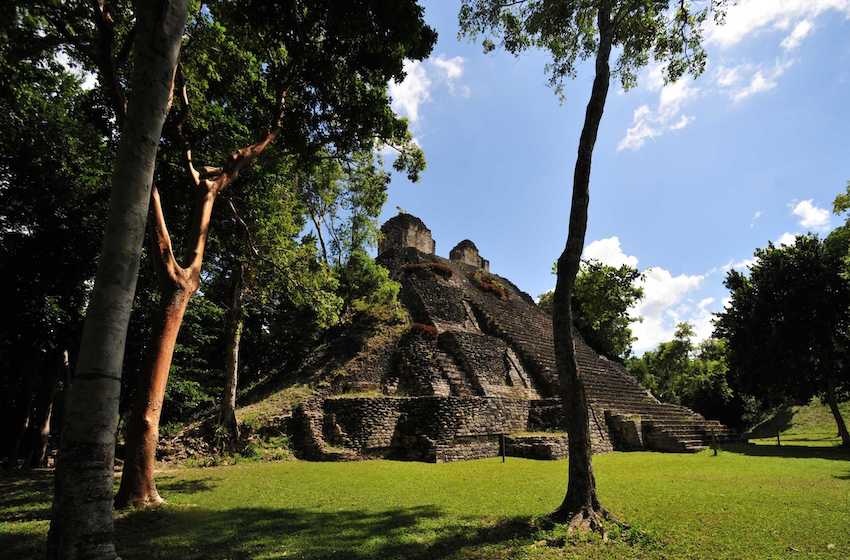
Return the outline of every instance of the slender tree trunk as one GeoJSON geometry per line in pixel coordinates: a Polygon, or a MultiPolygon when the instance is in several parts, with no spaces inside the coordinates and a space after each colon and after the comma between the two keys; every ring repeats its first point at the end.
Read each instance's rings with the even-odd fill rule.
{"type": "Polygon", "coordinates": [[[154,339],[150,348],[146,367],[138,379],[135,398],[127,425],[124,464],[120,486],[115,499],[115,506],[120,509],[130,506],[143,507],[161,504],[163,500],[158,493],[154,481],[154,475],[159,423],[171,363],[182,320],[194,289],[172,288],[161,294],[160,305],[154,339]]]}
{"type": "Polygon", "coordinates": [[[604,531],[601,521],[607,514],[598,501],[591,457],[592,453],[589,428],[588,405],[584,385],[579,374],[573,337],[572,294],[584,245],[587,223],[592,155],[607,96],[610,78],[609,59],[612,46],[612,36],[610,26],[611,6],[605,2],[598,12],[598,24],[600,35],[595,67],[596,73],[580,139],[574,175],[568,236],[565,248],[557,263],[557,279],[553,302],[553,323],[556,359],[561,381],[562,395],[567,422],[569,463],[567,492],[562,504],[553,515],[556,520],[569,522],[571,527],[604,531]]]}
{"type": "Polygon", "coordinates": [[[55,475],[55,491],[47,554],[50,559],[113,560],[117,558],[113,538],[112,500],[114,455],[122,366],[127,330],[136,284],[156,155],[169,102],[187,14],[187,0],[164,0],[160,2],[136,2],[136,39],[134,50],[133,94],[123,126],[112,179],[110,207],[96,279],[86,317],[75,375],[68,393],[57,469],[55,475]]]}
{"type": "Polygon", "coordinates": [[[200,286],[200,276],[214,206],[219,194],[272,143],[279,133],[279,128],[264,134],[262,139],[233,153],[223,168],[216,169],[213,176],[203,175],[195,170],[191,162],[191,152],[187,151],[188,168],[198,193],[186,248],[185,260],[188,264],[184,267],[177,262],[168,230],[158,190],[154,184],[151,193],[151,211],[155,243],[154,254],[158,261],[162,287],[159,320],[154,329],[155,337],[151,345],[148,364],[138,380],[137,397],[133,403],[127,430],[124,465],[120,486],[114,502],[116,508],[153,506],[164,502],[156,488],[154,477],[159,421],[174,349],[187,305],[200,286]]]}
{"type": "Polygon", "coordinates": [[[238,377],[239,357],[239,348],[243,327],[244,319],[242,311],[244,265],[236,264],[233,274],[231,302],[227,318],[226,337],[227,335],[226,382],[222,398],[219,420],[219,424],[227,432],[227,443],[231,451],[235,450],[240,436],[237,418],[235,413],[238,377]]]}
{"type": "Polygon", "coordinates": [[[8,460],[7,467],[16,468],[18,464],[18,460],[22,454],[22,447],[26,447],[27,439],[33,417],[33,403],[36,391],[36,381],[42,374],[43,360],[34,356],[25,360],[23,379],[16,405],[12,429],[12,436],[7,454],[8,460]]]}
{"type": "Polygon", "coordinates": [[[68,350],[62,350],[56,354],[46,370],[35,408],[31,432],[30,447],[26,463],[32,468],[47,467],[47,454],[51,425],[51,416],[59,379],[65,377],[68,367],[68,350]]]}
{"type": "Polygon", "coordinates": [[[829,378],[827,382],[826,399],[837,425],[838,433],[842,441],[841,447],[850,448],[850,432],[849,432],[845,421],[839,409],[835,393],[834,382],[829,378]]]}

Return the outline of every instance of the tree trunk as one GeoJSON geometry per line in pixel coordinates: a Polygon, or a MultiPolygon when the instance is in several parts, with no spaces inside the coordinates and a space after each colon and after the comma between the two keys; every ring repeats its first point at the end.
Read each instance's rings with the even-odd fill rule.
{"type": "Polygon", "coordinates": [[[838,433],[842,441],[841,447],[850,448],[850,432],[849,432],[845,421],[839,409],[835,393],[834,383],[831,379],[827,379],[826,399],[837,425],[838,433]]]}
{"type": "Polygon", "coordinates": [[[600,35],[595,67],[596,73],[580,139],[574,175],[568,236],[565,248],[557,263],[557,280],[553,300],[553,323],[556,359],[561,383],[562,395],[567,424],[569,461],[567,492],[562,504],[551,516],[558,521],[568,521],[571,527],[604,531],[602,521],[607,515],[598,500],[592,465],[587,398],[582,380],[579,374],[573,337],[572,294],[583,250],[587,223],[592,155],[607,96],[610,78],[609,59],[612,46],[612,33],[610,27],[611,6],[605,2],[598,12],[598,24],[600,35]]]}
{"type": "Polygon", "coordinates": [[[228,450],[233,451],[237,448],[240,437],[238,423],[235,413],[237,392],[239,357],[239,348],[243,327],[244,320],[242,311],[243,289],[243,264],[237,264],[234,270],[231,303],[227,318],[226,336],[227,334],[226,382],[222,398],[219,420],[219,424],[226,432],[228,450]]]}
{"type": "Polygon", "coordinates": [[[115,499],[116,508],[153,506],[163,502],[155,486],[154,477],[159,422],[172,358],[183,317],[191,297],[196,289],[179,287],[167,290],[161,296],[158,320],[147,363],[138,380],[134,402],[127,427],[124,464],[120,486],[115,499]]]}
{"type": "Polygon", "coordinates": [[[51,420],[53,405],[57,389],[58,381],[65,378],[69,363],[67,349],[59,352],[53,357],[53,364],[48,364],[36,404],[31,431],[30,446],[26,463],[30,468],[47,467],[47,454],[51,425],[51,420]]]}
{"type": "Polygon", "coordinates": [[[50,559],[113,560],[117,557],[113,540],[112,500],[114,455],[122,366],[127,330],[136,284],[156,156],[168,107],[187,14],[187,0],[165,0],[161,2],[136,2],[136,37],[134,52],[133,94],[123,126],[112,179],[110,207],[99,264],[84,326],[77,366],[67,398],[58,464],[55,476],[55,491],[47,554],[50,559]]]}
{"type": "Polygon", "coordinates": [[[42,376],[43,361],[40,357],[30,356],[24,363],[22,382],[13,417],[12,430],[12,435],[7,453],[7,468],[17,468],[19,458],[26,452],[21,447],[26,447],[27,439],[33,417],[33,405],[36,389],[36,380],[42,376]]]}

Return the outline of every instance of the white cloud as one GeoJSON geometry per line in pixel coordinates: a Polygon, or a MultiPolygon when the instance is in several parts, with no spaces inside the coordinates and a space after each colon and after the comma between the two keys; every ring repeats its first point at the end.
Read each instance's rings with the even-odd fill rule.
{"type": "Polygon", "coordinates": [[[400,114],[407,117],[411,123],[416,123],[420,116],[420,106],[432,100],[432,93],[434,89],[435,81],[439,84],[444,85],[452,95],[459,94],[464,97],[470,97],[471,91],[469,87],[459,83],[464,73],[464,59],[459,56],[449,58],[444,55],[439,55],[424,62],[408,60],[404,62],[405,79],[401,82],[390,82],[389,89],[393,109],[400,114]]]}
{"type": "Polygon", "coordinates": [[[633,115],[633,123],[619,143],[617,151],[640,149],[649,140],[661,136],[665,131],[683,129],[694,120],[692,116],[680,115],[683,105],[688,101],[698,95],[699,89],[691,85],[692,81],[684,79],[664,86],[660,74],[660,68],[657,64],[648,71],[650,89],[659,87],[659,99],[657,107],[654,111],[647,105],[643,105],[636,109],[633,115]]]}
{"type": "MultiPolygon", "coordinates": [[[[660,343],[672,339],[677,323],[686,320],[696,323],[704,314],[699,305],[685,301],[686,296],[700,287],[705,277],[701,275],[690,275],[682,274],[674,276],[664,268],[654,267],[644,271],[644,278],[641,284],[644,290],[644,298],[639,304],[630,310],[632,317],[641,318],[641,322],[633,323],[631,327],[636,340],[634,347],[636,352],[642,352],[655,347],[660,343]]],[[[713,300],[703,304],[708,306],[713,300]]]]}
{"type": "Polygon", "coordinates": [[[792,209],[792,213],[800,219],[800,225],[805,228],[820,229],[827,228],[830,224],[830,212],[826,209],[815,206],[812,199],[808,199],[797,202],[793,202],[789,205],[792,209]]]}
{"type": "Polygon", "coordinates": [[[751,258],[745,259],[738,261],[730,261],[720,269],[724,272],[727,272],[731,270],[736,270],[741,271],[750,267],[755,263],[755,257],[751,258]]]}
{"type": "Polygon", "coordinates": [[[718,68],[715,79],[717,84],[722,88],[729,88],[739,83],[742,79],[742,74],[747,71],[750,65],[742,64],[742,65],[731,67],[722,66],[718,68]]]}
{"type": "Polygon", "coordinates": [[[648,140],[654,138],[659,135],[659,131],[655,129],[651,123],[652,119],[652,111],[647,105],[643,105],[634,111],[633,120],[633,126],[627,129],[626,134],[617,147],[618,151],[627,150],[638,150],[648,140]]]}
{"type": "Polygon", "coordinates": [[[622,250],[619,238],[615,236],[613,237],[594,241],[585,247],[583,254],[583,259],[593,259],[610,266],[619,267],[623,265],[627,265],[633,267],[637,267],[638,261],[637,257],[626,255],[622,250]]]}
{"type": "Polygon", "coordinates": [[[850,17],[850,0],[741,0],[729,7],[725,24],[721,25],[709,24],[706,33],[707,42],[726,49],[764,30],[770,29],[787,30],[793,25],[795,30],[801,21],[810,20],[827,11],[836,11],[850,17]]]}
{"type": "Polygon", "coordinates": [[[776,244],[778,246],[786,246],[790,245],[795,244],[796,236],[800,234],[795,233],[785,232],[777,239],[776,244]]]}
{"type": "Polygon", "coordinates": [[[392,109],[406,117],[414,124],[419,118],[419,109],[420,105],[430,100],[432,82],[425,69],[424,64],[418,61],[411,61],[404,61],[403,67],[407,77],[401,82],[390,82],[389,91],[392,101],[392,109]]]}
{"type": "Polygon", "coordinates": [[[730,95],[734,102],[739,102],[755,94],[771,90],[777,86],[778,80],[795,61],[784,61],[786,62],[777,63],[772,70],[768,71],[761,69],[756,70],[746,86],[732,90],[730,95]]]}
{"type": "MultiPolygon", "coordinates": [[[[636,352],[642,352],[672,338],[677,322],[687,320],[697,325],[702,325],[702,331],[708,331],[706,325],[706,316],[711,314],[704,310],[715,300],[710,298],[704,299],[698,304],[686,300],[687,296],[702,285],[705,275],[693,275],[681,274],[675,276],[662,267],[652,267],[644,271],[644,277],[639,282],[644,291],[644,297],[638,304],[629,310],[629,315],[642,320],[631,325],[636,340],[634,347],[636,352]]],[[[628,255],[623,251],[619,237],[615,236],[594,241],[585,247],[583,258],[594,259],[611,266],[628,265],[636,268],[639,262],[636,256],[628,255]]]]}
{"type": "Polygon", "coordinates": [[[803,20],[797,24],[793,30],[781,43],[782,48],[789,51],[798,48],[804,39],[810,34],[813,29],[813,24],[808,20],[803,20]]]}
{"type": "Polygon", "coordinates": [[[439,55],[432,60],[432,63],[445,73],[446,79],[453,80],[459,79],[463,75],[464,65],[464,60],[462,57],[458,56],[451,58],[447,58],[443,55],[439,55]]]}
{"type": "Polygon", "coordinates": [[[682,115],[682,116],[677,122],[670,126],[670,130],[679,130],[684,128],[690,124],[696,118],[691,116],[686,115],[682,115]]]}
{"type": "Polygon", "coordinates": [[[751,229],[755,227],[756,223],[762,216],[762,212],[761,210],[757,210],[753,215],[752,219],[751,220],[750,227],[751,229]]]}

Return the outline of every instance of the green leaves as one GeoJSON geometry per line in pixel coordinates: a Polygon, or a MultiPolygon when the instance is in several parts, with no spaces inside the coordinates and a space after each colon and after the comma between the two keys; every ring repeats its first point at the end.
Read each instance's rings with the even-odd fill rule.
{"type": "Polygon", "coordinates": [[[608,6],[612,14],[607,26],[613,35],[613,45],[620,50],[615,65],[615,73],[624,89],[634,87],[638,70],[649,62],[651,57],[663,65],[665,78],[670,81],[678,80],[686,73],[696,77],[705,70],[706,55],[702,45],[702,27],[710,13],[718,20],[722,19],[727,0],[684,1],[674,0],[530,0],[506,3],[502,0],[464,0],[459,13],[460,35],[472,38],[484,37],[485,52],[489,52],[498,44],[514,56],[533,47],[549,51],[551,59],[546,68],[550,84],[562,97],[564,80],[575,76],[577,64],[595,55],[600,33],[597,23],[598,9],[608,6]]]}

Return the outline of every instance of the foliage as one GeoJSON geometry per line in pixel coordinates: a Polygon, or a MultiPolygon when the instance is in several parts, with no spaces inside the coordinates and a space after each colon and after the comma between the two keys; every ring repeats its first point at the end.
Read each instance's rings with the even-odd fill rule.
{"type": "Polygon", "coordinates": [[[812,234],[797,237],[793,244],[781,247],[769,244],[767,248],[755,250],[755,259],[748,276],[733,270],[728,273],[725,283],[731,294],[730,304],[718,316],[715,333],[728,341],[728,356],[733,385],[768,406],[806,402],[815,394],[824,394],[830,384],[834,386],[840,400],[850,392],[850,378],[848,364],[850,357],[850,285],[842,273],[847,249],[845,232],[840,228],[825,241],[812,234]]]}
{"type": "Polygon", "coordinates": [[[724,340],[711,338],[698,345],[693,344],[694,331],[689,323],[680,323],[676,329],[673,340],[661,343],[656,350],[646,352],[642,356],[629,358],[625,364],[632,375],[658,398],[663,401],[686,406],[708,418],[718,420],[731,427],[741,429],[751,426],[762,417],[763,409],[752,398],[737,391],[730,386],[729,372],[726,359],[726,344],[724,340]]]}
{"type": "MultiPolygon", "coordinates": [[[[780,441],[782,446],[797,446],[801,445],[812,446],[835,447],[841,445],[841,440],[836,434],[836,426],[834,417],[828,407],[815,398],[809,404],[780,408],[766,420],[756,426],[746,434],[750,443],[775,446],[777,442],[776,435],[780,433],[780,441]]],[[[842,415],[850,418],[850,402],[846,402],[839,405],[842,415]]]]}
{"type": "Polygon", "coordinates": [[[480,270],[477,270],[469,276],[472,281],[478,288],[487,293],[490,293],[502,300],[507,300],[509,297],[508,289],[504,286],[498,278],[491,274],[480,270]]]}
{"type": "MultiPolygon", "coordinates": [[[[584,260],[577,276],[572,297],[574,325],[587,343],[598,352],[611,359],[623,360],[629,356],[634,338],[630,327],[632,323],[641,320],[629,313],[629,309],[639,302],[643,295],[643,290],[640,284],[643,275],[635,268],[625,265],[613,267],[594,260],[584,260]]],[[[538,306],[550,315],[554,292],[550,291],[539,296],[538,306]]]]}
{"type": "Polygon", "coordinates": [[[460,34],[475,38],[483,35],[484,52],[493,50],[497,43],[514,56],[531,49],[544,49],[552,59],[546,67],[550,83],[563,100],[565,79],[575,77],[578,62],[595,56],[600,39],[597,27],[597,12],[604,7],[611,13],[612,43],[618,53],[614,73],[626,91],[636,85],[637,71],[653,58],[662,64],[665,79],[672,82],[689,73],[696,78],[705,70],[706,56],[702,43],[702,27],[711,14],[716,21],[722,21],[726,0],[683,1],[675,0],[606,0],[555,2],[548,0],[529,0],[517,2],[504,2],[500,0],[464,0],[459,14],[460,34]]]}
{"type": "MultiPolygon", "coordinates": [[[[33,30],[38,22],[5,18],[0,25],[0,157],[0,267],[4,272],[0,278],[4,299],[3,312],[0,316],[0,408],[6,428],[1,439],[14,434],[6,416],[26,404],[38,379],[42,363],[56,353],[68,349],[73,363],[96,264],[108,193],[106,187],[110,174],[110,155],[114,146],[97,117],[100,103],[95,95],[80,88],[80,79],[48,54],[38,53],[23,60],[14,50],[20,34],[33,30]]],[[[0,454],[7,449],[0,441],[0,454]]]]}
{"type": "Polygon", "coordinates": [[[365,251],[358,249],[351,254],[344,268],[340,269],[340,290],[343,300],[343,317],[348,312],[393,321],[401,321],[404,316],[398,298],[400,287],[398,283],[390,279],[388,270],[374,261],[365,251]]]}
{"type": "Polygon", "coordinates": [[[421,323],[412,323],[409,329],[411,333],[416,334],[422,335],[428,338],[432,338],[436,339],[438,335],[438,329],[434,326],[421,323]]]}
{"type": "Polygon", "coordinates": [[[425,271],[442,277],[448,280],[453,275],[453,271],[451,267],[441,262],[422,262],[420,263],[409,263],[401,266],[401,270],[404,272],[410,272],[414,273],[418,271],[425,271]]]}
{"type": "MultiPolygon", "coordinates": [[[[459,462],[439,465],[400,461],[367,461],[350,463],[280,462],[247,462],[221,468],[171,469],[158,473],[158,486],[171,505],[151,512],[134,512],[118,517],[117,527],[122,559],[164,558],[291,557],[315,560],[341,556],[366,560],[406,558],[416,560],[439,558],[458,560],[505,559],[545,560],[586,558],[598,560],[661,559],[803,558],[846,559],[850,551],[847,519],[850,514],[849,454],[794,442],[797,446],[744,446],[699,454],[611,453],[595,457],[594,464],[605,505],[619,518],[628,518],[635,531],[613,532],[606,543],[593,536],[566,537],[561,529],[550,530],[538,519],[560,501],[564,462],[510,458],[459,462]]],[[[47,527],[51,481],[48,474],[36,473],[25,478],[8,476],[0,480],[0,539],[9,544],[4,551],[12,558],[37,558],[47,527]]]]}

